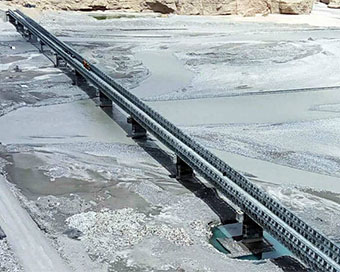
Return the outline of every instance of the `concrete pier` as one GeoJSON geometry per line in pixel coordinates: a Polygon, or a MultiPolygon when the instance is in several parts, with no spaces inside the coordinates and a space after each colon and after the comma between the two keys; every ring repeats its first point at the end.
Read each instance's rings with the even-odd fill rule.
{"type": "Polygon", "coordinates": [[[245,214],[244,216],[243,227],[243,232],[242,237],[243,235],[243,241],[247,241],[251,242],[262,241],[263,237],[263,228],[260,226],[255,222],[249,216],[245,214]]]}
{"type": "Polygon", "coordinates": [[[193,169],[179,157],[177,155],[176,164],[176,179],[190,178],[193,177],[194,173],[193,174],[193,169]]]}
{"type": "Polygon", "coordinates": [[[74,75],[72,84],[74,85],[78,85],[78,86],[84,83],[87,80],[76,70],[74,70],[74,75]]]}
{"type": "Polygon", "coordinates": [[[34,34],[30,33],[29,40],[31,43],[36,43],[37,42],[37,38],[34,34]]]}
{"type": "Polygon", "coordinates": [[[42,53],[44,52],[44,44],[45,46],[44,41],[43,43],[40,39],[39,42],[39,52],[42,53]]]}
{"type": "Polygon", "coordinates": [[[112,108],[112,100],[106,96],[103,92],[99,91],[99,97],[100,103],[100,107],[104,108],[105,106],[105,108],[110,107],[112,108]]]}
{"type": "Polygon", "coordinates": [[[63,58],[57,54],[55,54],[55,59],[56,59],[55,63],[55,67],[66,67],[67,65],[67,64],[63,58]]]}
{"type": "Polygon", "coordinates": [[[237,211],[236,214],[236,220],[240,223],[242,224],[242,230],[241,234],[236,237],[233,238],[236,240],[242,240],[242,241],[247,243],[258,242],[263,240],[263,228],[260,226],[252,219],[246,214],[241,211],[237,211]]]}
{"type": "Polygon", "coordinates": [[[128,117],[127,122],[131,124],[132,126],[132,138],[134,139],[145,138],[147,136],[147,132],[145,128],[140,125],[136,120],[131,117],[128,117]]]}

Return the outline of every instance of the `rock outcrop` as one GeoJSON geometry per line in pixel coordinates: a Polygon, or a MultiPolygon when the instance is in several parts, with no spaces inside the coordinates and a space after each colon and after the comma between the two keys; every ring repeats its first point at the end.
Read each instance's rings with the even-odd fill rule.
{"type": "MultiPolygon", "coordinates": [[[[120,10],[142,12],[152,11],[167,14],[204,15],[228,15],[235,14],[245,16],[253,16],[257,14],[282,13],[287,14],[307,14],[311,12],[313,6],[314,0],[8,0],[12,3],[22,5],[32,5],[42,9],[80,10],[81,11],[106,10],[120,10]]],[[[331,2],[340,2],[340,0],[328,0],[331,2]]]]}
{"type": "Polygon", "coordinates": [[[279,9],[281,14],[310,14],[312,10],[314,2],[316,2],[313,0],[280,0],[279,3],[279,9]]]}

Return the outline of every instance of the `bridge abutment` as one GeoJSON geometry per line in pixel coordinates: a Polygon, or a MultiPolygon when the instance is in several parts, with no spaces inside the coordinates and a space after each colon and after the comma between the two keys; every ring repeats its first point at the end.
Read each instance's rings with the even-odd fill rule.
{"type": "Polygon", "coordinates": [[[179,157],[177,155],[176,162],[176,179],[190,178],[193,177],[194,173],[192,168],[185,162],[179,157]]]}
{"type": "Polygon", "coordinates": [[[145,128],[140,125],[136,120],[131,117],[128,117],[126,121],[132,125],[132,138],[134,139],[145,138],[147,136],[147,132],[145,128]]]}
{"type": "Polygon", "coordinates": [[[4,21],[7,22],[9,22],[14,25],[15,23],[15,19],[9,15],[9,12],[8,11],[6,12],[5,13],[4,21]]]}

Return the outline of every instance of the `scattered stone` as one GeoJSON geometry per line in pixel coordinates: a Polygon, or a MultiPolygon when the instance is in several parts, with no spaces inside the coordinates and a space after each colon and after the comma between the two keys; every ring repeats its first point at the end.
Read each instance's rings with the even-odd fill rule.
{"type": "Polygon", "coordinates": [[[22,71],[17,64],[14,69],[13,68],[14,72],[22,72],[22,71]]]}
{"type": "Polygon", "coordinates": [[[36,5],[30,4],[31,3],[27,3],[23,5],[25,6],[23,7],[30,8],[36,8],[36,5]]]}
{"type": "Polygon", "coordinates": [[[0,240],[0,271],[3,272],[7,271],[14,272],[24,272],[24,270],[19,261],[15,255],[7,240],[3,239],[4,240],[0,240]]]}
{"type": "Polygon", "coordinates": [[[62,233],[66,235],[71,239],[74,239],[79,240],[79,237],[83,236],[83,232],[75,228],[70,228],[68,229],[62,233]]]}
{"type": "Polygon", "coordinates": [[[116,253],[136,245],[142,241],[145,237],[157,237],[160,239],[164,239],[179,247],[192,246],[194,242],[187,230],[162,223],[154,222],[144,214],[137,212],[130,208],[115,210],[103,209],[99,212],[92,211],[73,215],[65,220],[70,229],[79,229],[84,235],[81,240],[87,248],[87,251],[101,259],[105,259],[116,260],[116,253]]]}
{"type": "Polygon", "coordinates": [[[340,0],[329,0],[329,2],[328,7],[331,8],[338,8],[336,9],[340,8],[340,0]]]}

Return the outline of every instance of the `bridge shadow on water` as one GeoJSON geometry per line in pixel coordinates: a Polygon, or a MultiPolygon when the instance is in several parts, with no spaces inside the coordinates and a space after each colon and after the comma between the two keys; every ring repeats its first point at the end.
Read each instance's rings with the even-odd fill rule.
{"type": "MultiPolygon", "coordinates": [[[[231,206],[219,196],[216,189],[208,186],[198,178],[194,176],[187,178],[177,179],[178,182],[207,204],[215,214],[219,217],[222,224],[236,223],[235,213],[231,206]]],[[[136,139],[133,140],[146,152],[169,172],[169,176],[175,178],[176,176],[176,168],[173,157],[159,145],[159,142],[148,135],[146,138],[136,139]]],[[[104,112],[126,132],[128,138],[132,136],[131,125],[127,121],[128,116],[113,103],[112,107],[100,107],[104,112]]],[[[99,102],[97,96],[96,89],[85,82],[78,82],[78,86],[87,93],[90,98],[94,100],[99,108],[99,102]]],[[[74,82],[75,80],[74,74],[71,71],[67,70],[65,72],[74,82]]]]}
{"type": "MultiPolygon", "coordinates": [[[[177,180],[179,183],[189,190],[196,196],[205,202],[220,219],[222,224],[232,223],[236,222],[234,210],[219,196],[215,188],[209,187],[197,178],[196,176],[177,180]]],[[[160,146],[156,140],[148,135],[146,138],[138,139],[133,139],[139,146],[168,171],[170,177],[175,178],[176,176],[176,169],[173,157],[160,146]]],[[[131,134],[131,125],[127,123],[127,116],[125,115],[113,103],[113,107],[103,107],[102,110],[126,132],[128,138],[131,134]]]]}
{"type": "MultiPolygon", "coordinates": [[[[235,212],[227,202],[221,198],[215,188],[208,186],[197,177],[193,176],[188,178],[177,179],[178,182],[207,204],[210,208],[219,218],[222,225],[236,223],[236,217],[235,212]]],[[[94,100],[99,107],[115,122],[126,132],[128,138],[132,136],[132,126],[127,121],[127,115],[118,106],[113,103],[112,107],[100,107],[96,89],[84,82],[78,82],[71,70],[65,71],[65,73],[84,91],[88,94],[89,98],[94,100]]],[[[174,158],[170,153],[165,150],[155,138],[151,138],[148,133],[147,137],[134,140],[138,145],[169,172],[169,177],[176,178],[176,166],[174,162],[174,158]]],[[[272,262],[286,272],[304,271],[309,272],[310,270],[304,268],[296,259],[289,256],[282,256],[271,260],[272,262]]]]}
{"type": "MultiPolygon", "coordinates": [[[[236,223],[236,217],[235,212],[228,203],[219,196],[216,189],[206,185],[197,177],[194,176],[189,178],[177,179],[178,182],[207,204],[210,208],[219,218],[221,222],[221,225],[236,223]]],[[[133,140],[146,152],[169,172],[169,176],[175,178],[176,176],[176,169],[173,156],[161,147],[157,141],[149,136],[145,138],[133,140]]],[[[281,256],[270,260],[276,265],[286,272],[312,272],[307,269],[298,261],[290,256],[281,256]]],[[[101,109],[126,132],[127,136],[131,135],[131,125],[127,123],[127,117],[114,103],[112,107],[105,107],[101,109]]],[[[261,256],[258,260],[262,260],[261,256]]]]}
{"type": "MultiPolygon", "coordinates": [[[[177,179],[178,182],[207,204],[210,208],[219,218],[221,222],[221,225],[236,223],[236,217],[235,212],[227,202],[220,197],[215,188],[208,186],[197,177],[194,176],[189,178],[177,179]]],[[[148,135],[146,138],[138,139],[133,140],[146,152],[169,172],[169,176],[175,178],[176,176],[176,169],[173,156],[161,147],[156,140],[148,135]]],[[[311,272],[302,265],[294,258],[284,255],[270,260],[272,262],[286,272],[311,272]]],[[[131,134],[131,125],[127,123],[127,117],[114,103],[112,107],[103,107],[102,110],[127,133],[127,138],[131,134]]],[[[261,256],[258,260],[262,260],[261,256]]]]}

